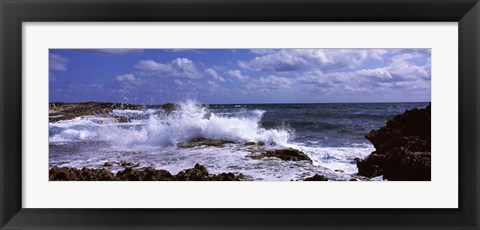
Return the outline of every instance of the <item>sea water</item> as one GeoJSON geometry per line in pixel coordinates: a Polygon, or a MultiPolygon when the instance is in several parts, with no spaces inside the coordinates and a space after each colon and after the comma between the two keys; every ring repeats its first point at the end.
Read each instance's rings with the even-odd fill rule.
{"type": "MultiPolygon", "coordinates": [[[[197,163],[204,165],[211,173],[232,172],[245,174],[248,180],[284,181],[299,180],[319,173],[335,180],[345,180],[356,178],[357,168],[354,159],[367,157],[375,149],[365,137],[371,130],[383,127],[389,119],[409,109],[425,107],[428,103],[346,103],[324,104],[203,104],[193,101],[179,102],[179,108],[171,111],[162,110],[161,105],[149,105],[140,110],[114,110],[110,116],[87,116],[55,122],[49,124],[49,166],[102,168],[105,162],[126,161],[169,171],[174,174],[184,169],[193,167],[197,163]],[[247,156],[251,154],[251,146],[245,146],[246,142],[266,143],[262,148],[267,149],[294,148],[302,151],[313,160],[313,164],[306,162],[285,161],[275,158],[253,159],[247,156]],[[223,140],[233,142],[222,147],[200,146],[189,148],[181,148],[177,145],[199,137],[207,139],[223,140]],[[131,120],[126,123],[118,123],[113,116],[125,116],[131,120]]],[[[123,168],[114,165],[108,169],[115,172],[123,168]]]]}

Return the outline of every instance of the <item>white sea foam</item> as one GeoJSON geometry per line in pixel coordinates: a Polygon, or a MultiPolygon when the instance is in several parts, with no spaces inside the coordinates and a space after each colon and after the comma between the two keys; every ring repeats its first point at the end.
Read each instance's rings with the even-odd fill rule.
{"type": "MultiPolygon", "coordinates": [[[[261,110],[255,110],[247,112],[243,112],[230,116],[216,114],[211,112],[206,108],[193,101],[188,101],[180,104],[180,109],[172,111],[171,113],[156,113],[148,111],[149,117],[141,122],[133,124],[122,124],[106,122],[98,122],[99,118],[91,117],[88,119],[80,118],[72,120],[53,123],[50,124],[50,142],[81,141],[86,140],[111,142],[116,145],[128,146],[137,145],[169,146],[188,141],[194,138],[220,139],[236,142],[257,141],[262,141],[266,143],[275,143],[281,145],[286,145],[291,137],[292,133],[285,129],[265,129],[260,127],[260,121],[265,111],[261,110]]],[[[114,111],[114,114],[120,115],[136,115],[141,113],[136,111],[130,110],[124,112],[114,111]]]]}
{"type": "Polygon", "coordinates": [[[117,115],[125,116],[132,115],[140,115],[145,113],[145,111],[139,110],[131,110],[128,109],[124,110],[114,110],[113,109],[112,114],[117,115]]]}
{"type": "Polygon", "coordinates": [[[83,130],[67,129],[58,134],[51,137],[50,136],[50,141],[51,143],[58,142],[79,141],[90,140],[96,137],[96,133],[91,131],[83,130]]]}
{"type": "Polygon", "coordinates": [[[346,173],[352,174],[357,173],[358,169],[354,160],[356,158],[364,158],[368,156],[374,149],[373,145],[369,144],[362,144],[355,147],[320,147],[322,146],[310,147],[304,146],[300,144],[291,144],[289,146],[300,150],[309,156],[312,160],[314,165],[321,166],[328,168],[332,170],[340,170],[346,173]]]}

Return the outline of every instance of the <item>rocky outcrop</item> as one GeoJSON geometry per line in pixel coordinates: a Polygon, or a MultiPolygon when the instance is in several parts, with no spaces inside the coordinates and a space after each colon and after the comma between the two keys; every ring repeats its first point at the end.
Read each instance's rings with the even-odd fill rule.
{"type": "Polygon", "coordinates": [[[175,110],[180,108],[180,106],[176,104],[170,103],[166,103],[162,105],[161,107],[164,111],[168,112],[171,112],[175,110]]]}
{"type": "Polygon", "coordinates": [[[124,181],[170,181],[175,179],[173,175],[171,175],[169,171],[163,170],[157,170],[151,167],[148,167],[142,170],[138,170],[131,168],[126,168],[125,170],[117,172],[115,179],[117,180],[124,181]]]}
{"type": "Polygon", "coordinates": [[[114,161],[110,162],[106,162],[102,165],[105,167],[110,167],[114,165],[118,165],[126,168],[130,167],[135,168],[133,167],[138,167],[141,165],[138,163],[134,163],[121,160],[122,161],[116,162],[114,161]]]}
{"type": "MultiPolygon", "coordinates": [[[[140,109],[139,106],[129,104],[121,103],[110,103],[94,102],[72,103],[49,103],[49,122],[54,122],[62,120],[69,120],[78,117],[82,116],[95,115],[103,116],[110,115],[111,112],[116,109],[125,109],[136,110],[140,109]]],[[[112,116],[117,119],[119,123],[129,122],[128,118],[120,116],[112,116]]]]}
{"type": "Polygon", "coordinates": [[[281,159],[287,161],[302,161],[304,160],[309,162],[312,163],[312,161],[306,154],[299,150],[291,148],[286,148],[288,149],[278,149],[262,151],[258,153],[247,155],[247,156],[252,158],[255,159],[260,159],[266,157],[273,157],[281,159]]]}
{"type": "MultiPolygon", "coordinates": [[[[187,142],[183,143],[179,143],[178,142],[177,147],[182,148],[191,148],[201,146],[222,147],[226,144],[232,144],[236,143],[234,141],[218,139],[209,139],[201,137],[197,137],[199,138],[194,138],[187,142]]],[[[256,146],[260,147],[265,145],[265,143],[261,141],[257,142],[244,142],[243,145],[246,146],[256,146]]]]}
{"type": "Polygon", "coordinates": [[[87,168],[79,169],[63,167],[63,168],[54,167],[49,170],[49,177],[50,181],[110,181],[117,180],[113,173],[105,169],[91,169],[87,168]]]}
{"type": "Polygon", "coordinates": [[[409,110],[402,114],[396,116],[392,119],[388,121],[386,126],[377,130],[372,130],[366,137],[374,146],[376,150],[369,155],[366,159],[356,159],[359,175],[371,178],[383,175],[383,178],[389,180],[412,181],[427,181],[431,180],[431,104],[425,108],[409,110]]]}
{"type": "Polygon", "coordinates": [[[173,175],[169,172],[165,170],[158,170],[151,167],[140,169],[135,169],[130,167],[118,172],[115,174],[105,169],[91,169],[87,168],[79,169],[63,167],[63,168],[54,167],[49,170],[49,177],[50,181],[241,181],[245,180],[245,176],[242,174],[227,173],[213,174],[209,174],[208,170],[203,165],[197,164],[193,168],[187,169],[180,172],[176,175],[173,175]]]}
{"type": "Polygon", "coordinates": [[[208,181],[209,179],[209,174],[207,170],[203,165],[197,164],[193,168],[187,169],[182,171],[177,174],[175,178],[180,181],[208,181]]]}
{"type": "Polygon", "coordinates": [[[233,141],[223,140],[217,140],[202,138],[195,138],[186,143],[181,143],[177,144],[177,147],[182,148],[191,148],[199,146],[207,146],[218,147],[222,147],[226,144],[234,143],[233,141]]]}
{"type": "Polygon", "coordinates": [[[207,170],[203,165],[197,164],[193,168],[184,170],[180,172],[175,176],[175,180],[180,181],[241,181],[245,180],[245,176],[242,174],[236,175],[233,173],[231,173],[209,174],[207,170]]]}
{"type": "Polygon", "coordinates": [[[305,178],[304,181],[328,181],[328,179],[322,175],[316,174],[314,176],[305,178]]]}

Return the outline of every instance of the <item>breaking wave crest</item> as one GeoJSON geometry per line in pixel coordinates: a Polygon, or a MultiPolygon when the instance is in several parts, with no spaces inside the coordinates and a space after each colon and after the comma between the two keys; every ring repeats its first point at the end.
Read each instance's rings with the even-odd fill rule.
{"type": "MultiPolygon", "coordinates": [[[[103,141],[110,142],[114,145],[130,146],[135,145],[170,146],[178,143],[187,142],[195,138],[201,138],[223,140],[231,141],[240,143],[249,141],[270,143],[274,143],[285,146],[292,137],[293,132],[285,128],[276,128],[266,129],[261,127],[260,122],[265,111],[259,110],[242,111],[237,113],[225,114],[217,114],[212,112],[206,107],[201,105],[195,101],[190,100],[179,104],[179,108],[170,112],[160,110],[154,113],[151,110],[143,112],[146,118],[122,124],[113,122],[99,122],[87,117],[53,123],[50,124],[50,142],[99,141],[103,141]]],[[[133,114],[138,118],[139,112],[125,111],[133,114]]],[[[116,115],[121,112],[115,111],[116,115]]]]}

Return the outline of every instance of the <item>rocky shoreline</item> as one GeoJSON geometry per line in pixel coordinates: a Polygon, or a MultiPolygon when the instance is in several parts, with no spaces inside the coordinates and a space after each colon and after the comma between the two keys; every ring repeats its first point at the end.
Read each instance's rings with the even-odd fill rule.
{"type": "Polygon", "coordinates": [[[313,162],[310,157],[309,158],[306,154],[299,150],[291,148],[288,148],[284,149],[277,149],[258,151],[246,156],[255,159],[261,159],[267,157],[271,157],[278,158],[285,161],[307,161],[311,164],[313,162]]]}
{"type": "MultiPolygon", "coordinates": [[[[128,118],[123,116],[113,115],[111,114],[113,110],[139,110],[144,109],[144,106],[136,105],[125,103],[96,102],[66,103],[62,102],[53,102],[49,104],[49,122],[55,122],[63,120],[68,120],[83,116],[90,116],[92,115],[104,117],[111,117],[116,119],[120,123],[130,122],[128,118]]],[[[164,111],[168,113],[173,111],[179,108],[179,105],[171,103],[167,103],[160,106],[164,111]]]]}
{"type": "Polygon", "coordinates": [[[108,116],[116,118],[120,123],[128,122],[128,119],[126,117],[118,116],[114,116],[110,115],[113,110],[119,110],[124,109],[137,110],[141,108],[140,106],[130,104],[122,103],[113,103],[93,102],[71,103],[65,103],[57,102],[55,103],[49,103],[49,122],[55,122],[63,120],[68,120],[73,119],[77,117],[94,115],[101,116],[108,116]]]}
{"type": "MultiPolygon", "coordinates": [[[[80,169],[74,168],[53,166],[49,171],[49,180],[52,181],[242,181],[246,180],[246,176],[240,173],[232,173],[232,172],[216,174],[210,174],[205,166],[197,163],[193,168],[186,169],[173,176],[169,171],[150,167],[139,168],[141,164],[123,161],[117,162],[104,162],[101,169],[89,168],[84,168],[80,169]],[[116,173],[116,174],[107,169],[115,165],[125,168],[116,173]]],[[[245,156],[254,159],[261,159],[267,157],[277,158],[286,161],[306,161],[312,164],[312,160],[304,153],[298,150],[292,148],[267,150],[263,149],[264,143],[248,142],[244,145],[249,146],[256,145],[258,148],[254,150],[252,154],[245,156]]],[[[191,148],[204,145],[206,146],[223,147],[223,145],[232,143],[232,142],[199,138],[187,143],[179,144],[179,148],[191,148]]],[[[302,179],[305,181],[328,181],[328,179],[322,175],[314,174],[316,175],[302,179]]]]}
{"type": "Polygon", "coordinates": [[[365,136],[374,146],[376,150],[369,155],[366,159],[356,159],[358,170],[358,175],[365,176],[370,178],[380,176],[387,180],[400,181],[431,181],[431,104],[425,108],[409,110],[400,115],[396,116],[387,122],[386,126],[377,130],[373,130],[365,136]]]}
{"type": "MultiPolygon", "coordinates": [[[[88,168],[76,169],[78,168],[60,167],[52,167],[49,171],[49,180],[52,181],[246,181],[247,177],[241,173],[233,173],[233,172],[214,174],[209,173],[205,166],[197,163],[193,168],[186,169],[181,171],[175,175],[172,175],[169,171],[160,169],[160,170],[149,167],[139,169],[135,169],[136,166],[131,167],[127,167],[123,170],[113,173],[105,168],[98,169],[88,168]]],[[[322,175],[316,174],[298,181],[329,181],[329,179],[322,175]]]]}
{"type": "MultiPolygon", "coordinates": [[[[386,126],[377,130],[373,130],[365,136],[373,145],[377,149],[364,159],[355,159],[358,170],[358,174],[350,176],[362,180],[381,176],[387,180],[412,181],[431,181],[431,108],[429,104],[426,108],[408,110],[402,114],[396,116],[387,122],[386,126]]],[[[197,164],[192,168],[186,169],[173,176],[169,171],[148,167],[142,167],[138,164],[120,161],[121,162],[106,162],[98,165],[104,168],[85,168],[81,169],[64,167],[60,168],[56,166],[49,169],[50,180],[74,180],[94,181],[99,180],[112,181],[135,180],[171,181],[239,181],[246,180],[246,176],[242,174],[229,173],[210,174],[204,165],[197,164]],[[107,167],[117,165],[125,168],[113,174],[107,167]]],[[[202,146],[217,147],[224,147],[232,144],[244,146],[245,150],[251,153],[245,156],[253,159],[276,158],[285,161],[303,161],[310,164],[313,162],[308,155],[296,149],[290,148],[275,148],[275,143],[254,142],[236,143],[226,140],[212,140],[199,137],[185,143],[178,143],[177,148],[194,148],[202,146]]],[[[83,103],[49,103],[49,122],[73,119],[77,117],[93,115],[97,116],[115,118],[120,123],[129,121],[127,117],[113,115],[112,111],[118,109],[140,110],[144,107],[128,104],[114,103],[87,102],[83,103]]],[[[330,180],[323,175],[315,175],[304,178],[305,181],[325,181],[330,180]]],[[[179,105],[168,103],[161,106],[166,113],[177,109],[179,105]]]]}
{"type": "Polygon", "coordinates": [[[120,171],[115,174],[104,168],[98,169],[84,168],[80,169],[64,167],[60,168],[58,167],[54,167],[49,170],[49,180],[52,181],[244,181],[245,177],[242,173],[237,174],[231,173],[210,174],[204,165],[197,164],[192,168],[187,169],[180,171],[177,175],[172,175],[168,170],[158,170],[151,167],[147,167],[142,169],[134,169],[130,167],[120,171]]]}

